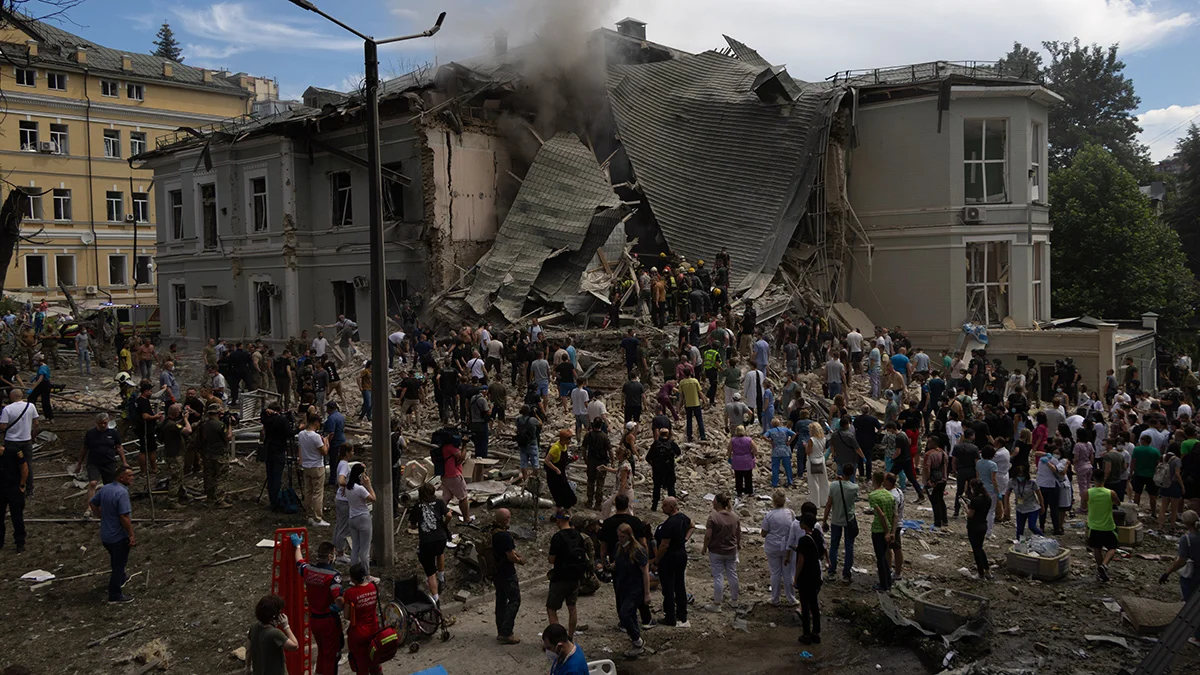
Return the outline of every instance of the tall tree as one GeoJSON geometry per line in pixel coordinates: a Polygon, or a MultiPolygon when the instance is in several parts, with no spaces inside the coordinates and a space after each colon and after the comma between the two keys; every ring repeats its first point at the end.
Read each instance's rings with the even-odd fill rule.
{"type": "Polygon", "coordinates": [[[1136,180],[1107,149],[1089,143],[1076,152],[1069,166],[1056,172],[1050,182],[1051,220],[1055,245],[1052,249],[1053,302],[1056,314],[1066,316],[1088,314],[1099,317],[1132,318],[1150,310],[1162,315],[1165,329],[1179,328],[1190,318],[1196,298],[1196,281],[1187,266],[1177,233],[1155,217],[1136,180]]]}
{"type": "Polygon", "coordinates": [[[1191,123],[1186,133],[1176,144],[1185,171],[1178,177],[1176,188],[1167,203],[1167,220],[1179,236],[1189,267],[1194,274],[1200,274],[1200,128],[1191,123]]]}
{"type": "Polygon", "coordinates": [[[1063,168],[1071,163],[1075,154],[1088,144],[1097,144],[1109,151],[1121,165],[1140,179],[1147,177],[1150,171],[1148,149],[1135,139],[1140,130],[1135,115],[1141,99],[1135,94],[1133,81],[1124,75],[1125,63],[1118,58],[1118,46],[1114,44],[1106,49],[1096,44],[1085,46],[1076,38],[1070,42],[1049,41],[1042,43],[1050,58],[1050,63],[1043,70],[1047,85],[1066,100],[1061,104],[1051,107],[1049,114],[1050,165],[1052,169],[1063,168]]]}
{"type": "Polygon", "coordinates": [[[1024,46],[1019,42],[1014,42],[1012,50],[998,62],[998,70],[1002,76],[1035,81],[1042,77],[1043,65],[1043,58],[1041,54],[1024,46]]]}
{"type": "Polygon", "coordinates": [[[164,21],[156,35],[157,39],[153,43],[156,47],[152,54],[159,57],[169,59],[176,62],[182,63],[184,59],[180,44],[176,39],[171,28],[168,23],[164,21]]]}

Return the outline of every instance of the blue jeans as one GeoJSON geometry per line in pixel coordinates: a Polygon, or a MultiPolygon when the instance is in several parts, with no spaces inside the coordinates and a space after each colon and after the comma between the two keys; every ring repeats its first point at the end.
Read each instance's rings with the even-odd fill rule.
{"type": "Polygon", "coordinates": [[[120,599],[122,595],[122,588],[126,580],[126,568],[131,547],[128,538],[115,543],[103,543],[110,555],[111,570],[108,588],[108,600],[114,600],[120,599]]]}
{"type": "Polygon", "coordinates": [[[1042,509],[1040,509],[1027,513],[1016,512],[1016,530],[1017,538],[1020,539],[1027,524],[1033,534],[1040,536],[1044,534],[1038,524],[1039,515],[1042,509]]]}
{"type": "Polygon", "coordinates": [[[847,526],[831,524],[829,550],[830,572],[836,571],[839,545],[840,541],[844,539],[845,547],[845,555],[842,573],[845,578],[850,578],[854,559],[854,541],[858,532],[858,527],[856,523],[847,526]]]}
{"type": "Polygon", "coordinates": [[[80,372],[90,375],[90,352],[86,350],[77,351],[79,359],[80,372]]]}
{"type": "Polygon", "coordinates": [[[771,459],[771,483],[772,487],[778,487],[778,481],[780,468],[781,464],[785,470],[786,475],[787,485],[791,485],[793,481],[791,456],[781,456],[777,457],[773,456],[771,459]]]}
{"type": "Polygon", "coordinates": [[[686,434],[688,441],[692,441],[692,423],[693,417],[696,419],[700,440],[705,442],[706,436],[704,426],[702,406],[686,407],[686,434]]]}
{"type": "Polygon", "coordinates": [[[830,382],[828,384],[829,396],[831,399],[842,393],[842,388],[843,386],[841,382],[830,382]]]}
{"type": "Polygon", "coordinates": [[[368,390],[362,392],[363,403],[359,415],[360,418],[370,420],[372,415],[372,392],[368,390]]]}

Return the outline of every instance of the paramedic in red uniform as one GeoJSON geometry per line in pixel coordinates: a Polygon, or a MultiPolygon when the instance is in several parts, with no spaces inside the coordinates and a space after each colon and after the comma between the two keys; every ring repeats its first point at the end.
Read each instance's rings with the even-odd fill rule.
{"type": "Polygon", "coordinates": [[[323,542],[318,546],[316,562],[308,563],[303,559],[300,547],[302,540],[298,534],[292,534],[291,540],[295,548],[295,559],[304,582],[310,618],[310,628],[318,651],[315,670],[316,675],[335,675],[344,641],[337,600],[341,594],[341,574],[333,568],[335,546],[330,542],[323,542]]]}
{"type": "Polygon", "coordinates": [[[382,675],[381,667],[372,665],[369,654],[371,640],[380,629],[377,606],[378,596],[377,586],[372,582],[361,564],[355,564],[350,569],[352,586],[344,591],[339,601],[350,624],[347,633],[351,667],[356,675],[382,675]]]}

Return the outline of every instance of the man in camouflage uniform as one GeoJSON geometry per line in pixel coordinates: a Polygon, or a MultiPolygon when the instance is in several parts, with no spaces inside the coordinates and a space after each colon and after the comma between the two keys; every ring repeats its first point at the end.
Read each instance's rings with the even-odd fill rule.
{"type": "Polygon", "coordinates": [[[217,508],[228,508],[233,505],[225,498],[225,485],[227,478],[229,455],[229,445],[233,438],[232,429],[221,420],[222,406],[217,403],[208,403],[206,419],[199,425],[198,440],[202,457],[204,488],[209,504],[217,508]]]}
{"type": "Polygon", "coordinates": [[[163,444],[162,455],[166,461],[169,480],[169,498],[168,505],[172,508],[183,505],[187,499],[184,484],[184,468],[185,438],[191,435],[192,428],[188,419],[183,413],[183,406],[180,402],[169,406],[166,418],[159,423],[158,434],[163,444]]]}

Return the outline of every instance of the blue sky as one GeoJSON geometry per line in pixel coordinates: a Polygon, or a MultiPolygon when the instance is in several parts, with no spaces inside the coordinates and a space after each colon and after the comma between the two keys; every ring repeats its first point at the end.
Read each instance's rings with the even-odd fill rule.
{"type": "MultiPolygon", "coordinates": [[[[1155,160],[1167,156],[1189,120],[1200,122],[1200,69],[1188,65],[1200,61],[1200,0],[1012,0],[983,3],[955,0],[542,0],[315,0],[324,10],[364,32],[380,37],[416,32],[430,26],[439,11],[449,12],[443,32],[435,38],[404,43],[387,49],[382,55],[383,71],[397,74],[422,61],[443,62],[487,51],[496,28],[506,27],[515,46],[538,35],[561,35],[576,30],[609,25],[630,14],[648,23],[648,38],[692,51],[723,47],[723,32],[751,45],[773,62],[788,64],[791,74],[806,80],[821,79],[837,71],[936,60],[991,60],[1002,56],[1016,39],[1031,47],[1045,40],[1079,38],[1104,44],[1118,42],[1142,103],[1143,141],[1150,144],[1155,160]]],[[[65,28],[112,48],[148,51],[160,22],[169,20],[184,48],[186,63],[277,78],[283,97],[297,97],[309,85],[345,90],[354,86],[362,71],[361,44],[351,35],[284,0],[137,0],[89,0],[72,11],[65,28]]]]}

